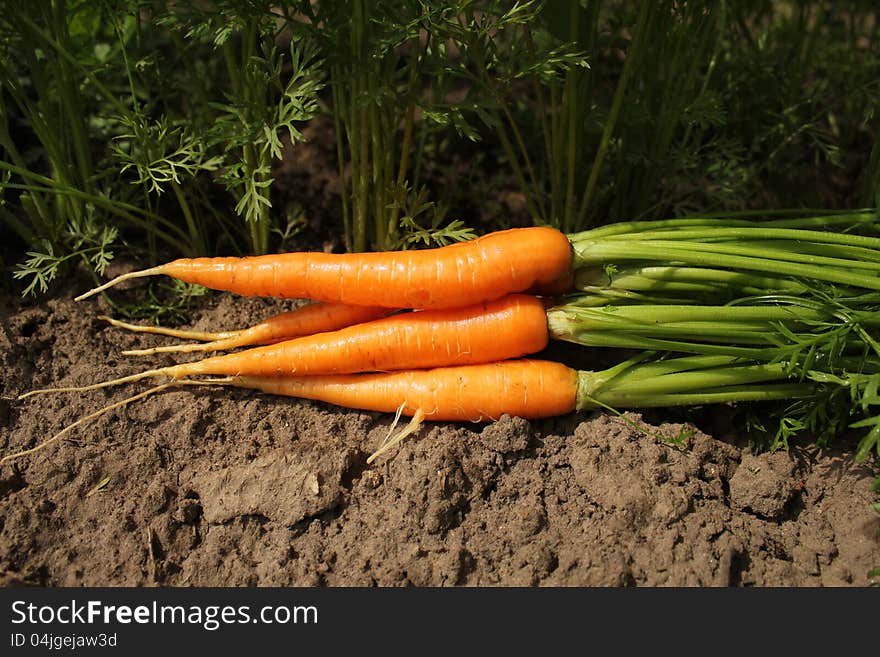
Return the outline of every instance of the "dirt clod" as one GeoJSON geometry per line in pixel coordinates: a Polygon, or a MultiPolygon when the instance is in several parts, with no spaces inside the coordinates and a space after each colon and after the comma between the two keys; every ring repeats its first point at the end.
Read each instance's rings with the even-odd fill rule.
{"type": "Polygon", "coordinates": [[[772,454],[764,454],[758,455],[746,454],[730,481],[730,499],[733,506],[740,511],[751,512],[766,519],[777,519],[781,517],[795,493],[795,464],[790,455],[784,452],[779,452],[772,454]]]}

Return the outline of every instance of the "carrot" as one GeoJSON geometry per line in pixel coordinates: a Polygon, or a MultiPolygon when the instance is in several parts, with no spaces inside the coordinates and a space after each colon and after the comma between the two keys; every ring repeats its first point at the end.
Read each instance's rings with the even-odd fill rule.
{"type": "Polygon", "coordinates": [[[644,352],[602,371],[575,370],[557,362],[530,359],[510,360],[481,364],[379,373],[307,376],[234,376],[215,382],[274,394],[316,400],[356,409],[386,412],[398,410],[403,414],[432,420],[489,422],[505,414],[531,419],[551,417],[581,410],[611,409],[615,407],[642,408],[804,398],[815,394],[815,383],[793,382],[785,363],[769,364],[730,357],[698,356],[651,360],[651,352],[644,352]]]}
{"type": "Polygon", "coordinates": [[[74,428],[112,410],[175,386],[229,385],[279,395],[310,399],[357,409],[411,415],[412,421],[401,431],[392,436],[394,426],[368,463],[416,430],[423,420],[470,421],[493,421],[505,413],[534,420],[583,410],[658,407],[753,401],[804,399],[817,395],[817,383],[793,382],[787,363],[765,363],[728,356],[689,356],[677,358],[654,358],[650,352],[644,352],[602,371],[578,371],[556,362],[537,360],[508,360],[490,363],[379,373],[306,376],[230,376],[217,379],[177,379],[113,403],[69,425],[43,444],[2,457],[0,464],[38,451],[57,441],[74,428]]]}
{"type": "Polygon", "coordinates": [[[531,419],[565,414],[575,410],[578,382],[577,371],[559,363],[540,360],[509,360],[485,364],[383,373],[290,377],[242,376],[232,377],[229,383],[237,387],[255,389],[272,394],[316,400],[356,409],[394,413],[401,405],[403,414],[414,417],[419,410],[426,420],[475,421],[496,420],[504,413],[531,419]]]}
{"type": "Polygon", "coordinates": [[[507,360],[486,364],[384,373],[286,377],[264,376],[240,376],[203,380],[181,379],[162,384],[104,407],[72,423],[41,444],[3,457],[0,466],[15,459],[36,453],[56,442],[73,429],[112,410],[175,386],[229,385],[279,395],[318,400],[358,409],[398,413],[394,423],[382,444],[368,459],[368,464],[415,431],[424,419],[479,422],[494,420],[506,413],[526,418],[542,418],[575,411],[579,381],[579,372],[556,362],[536,360],[507,360]],[[412,416],[412,420],[402,431],[392,434],[400,414],[412,416]]]}
{"type": "Polygon", "coordinates": [[[82,391],[142,380],[149,377],[166,376],[177,378],[196,375],[237,375],[260,376],[304,375],[412,369],[491,362],[508,358],[515,358],[542,350],[549,343],[549,334],[546,311],[540,299],[527,295],[516,294],[482,304],[461,308],[409,312],[324,333],[152,370],[87,386],[33,391],[27,395],[43,392],[82,391]]]}
{"type": "Polygon", "coordinates": [[[143,349],[122,351],[126,355],[149,355],[157,353],[176,352],[184,353],[202,351],[217,351],[262,344],[271,344],[289,339],[331,331],[380,318],[392,313],[391,309],[377,307],[315,302],[270,317],[265,320],[246,329],[213,333],[170,329],[162,327],[141,326],[102,316],[98,317],[114,326],[136,332],[159,334],[187,339],[204,340],[202,344],[170,345],[143,349]]]}
{"type": "Polygon", "coordinates": [[[564,233],[548,227],[530,227],[493,232],[471,241],[433,249],[386,252],[331,254],[316,252],[304,252],[241,258],[210,258],[180,259],[152,268],[122,275],[76,298],[81,300],[128,279],[163,274],[187,282],[244,295],[311,299],[328,302],[400,308],[446,308],[466,306],[499,298],[507,294],[547,286],[556,289],[567,280],[572,268],[573,254],[570,242],[564,233]]]}

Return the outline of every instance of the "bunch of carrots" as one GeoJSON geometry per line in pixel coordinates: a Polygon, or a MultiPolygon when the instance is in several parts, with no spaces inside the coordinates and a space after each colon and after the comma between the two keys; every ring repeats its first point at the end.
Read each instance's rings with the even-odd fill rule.
{"type": "MultiPolygon", "coordinates": [[[[126,280],[159,274],[240,295],[308,299],[312,302],[244,329],[210,333],[137,326],[104,317],[116,327],[198,341],[126,352],[133,355],[244,349],[86,386],[38,390],[31,393],[82,391],[165,376],[171,380],[103,409],[100,413],[174,385],[227,385],[328,402],[346,407],[408,415],[413,420],[374,454],[373,458],[414,430],[424,420],[489,421],[506,414],[537,419],[596,408],[636,408],[746,401],[791,400],[807,429],[831,420],[822,413],[837,412],[832,425],[852,425],[852,416],[862,411],[861,425],[872,429],[861,445],[864,454],[879,443],[880,419],[865,413],[876,400],[880,376],[880,346],[871,335],[880,322],[880,240],[875,212],[767,219],[738,216],[621,223],[570,235],[545,227],[510,229],[446,247],[412,251],[349,254],[297,253],[254,257],[180,259],[151,269],[125,274],[76,298],[81,300],[126,280]],[[595,347],[636,349],[636,354],[603,371],[578,371],[558,362],[527,358],[543,350],[553,338],[595,347]],[[851,401],[842,411],[838,402],[843,391],[851,401]]],[[[54,436],[52,442],[94,413],[54,436]]]]}

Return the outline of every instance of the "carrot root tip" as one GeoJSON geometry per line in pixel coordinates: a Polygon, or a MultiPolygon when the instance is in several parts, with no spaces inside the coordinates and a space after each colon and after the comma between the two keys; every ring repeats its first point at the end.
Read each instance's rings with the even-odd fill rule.
{"type": "Polygon", "coordinates": [[[119,401],[110,404],[73,422],[50,438],[32,448],[16,452],[0,458],[0,467],[7,463],[24,456],[31,455],[42,450],[61,439],[65,435],[77,427],[91,420],[99,417],[113,410],[124,406],[169,388],[184,386],[201,386],[228,385],[234,382],[231,377],[198,380],[194,379],[181,379],[168,382],[155,386],[119,401]]]}
{"type": "Polygon", "coordinates": [[[163,273],[164,269],[162,265],[138,271],[126,273],[116,277],[107,282],[84,293],[74,298],[74,301],[81,301],[129,279],[145,277],[163,273]]]}
{"type": "MultiPolygon", "coordinates": [[[[127,398],[108,405],[73,422],[50,438],[32,448],[20,451],[0,458],[0,466],[1,466],[15,459],[38,452],[61,439],[65,435],[82,424],[96,418],[113,410],[138,400],[174,385],[176,384],[173,382],[159,385],[127,398]]],[[[40,391],[32,391],[32,393],[28,393],[19,398],[35,393],[40,391]]]]}
{"type": "Polygon", "coordinates": [[[183,349],[183,345],[172,347],[158,347],[138,349],[123,350],[119,353],[124,356],[145,356],[154,355],[159,353],[180,352],[185,352],[191,350],[183,349]]]}
{"type": "Polygon", "coordinates": [[[419,429],[425,418],[425,413],[421,408],[417,409],[408,424],[395,434],[393,433],[399,421],[402,412],[405,406],[405,401],[398,409],[393,422],[388,433],[380,443],[376,450],[367,458],[367,464],[371,464],[377,458],[400,443],[405,438],[419,429]]]}

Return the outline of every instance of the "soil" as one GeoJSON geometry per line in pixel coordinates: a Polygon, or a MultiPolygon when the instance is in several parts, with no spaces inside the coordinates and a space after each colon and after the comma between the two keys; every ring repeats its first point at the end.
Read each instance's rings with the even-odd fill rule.
{"type": "MultiPolygon", "coordinates": [[[[192,388],[162,392],[89,421],[46,449],[0,468],[0,581],[7,585],[227,585],[383,586],[474,585],[651,585],[861,586],[869,584],[868,572],[880,564],[880,519],[871,509],[876,464],[855,464],[849,441],[823,451],[806,443],[773,453],[753,453],[720,406],[696,415],[691,438],[679,446],[634,429],[633,423],[648,423],[658,434],[675,436],[683,425],[664,421],[664,412],[619,418],[607,413],[573,414],[541,422],[505,417],[492,424],[440,423],[426,426],[372,466],[365,459],[389,430],[393,417],[237,390],[192,388]]],[[[33,304],[2,296],[0,454],[32,447],[80,417],[147,386],[15,399],[20,393],[43,386],[84,384],[176,361],[168,355],[137,359],[118,355],[121,349],[167,343],[168,338],[127,333],[95,319],[97,314],[112,312],[103,299],[76,304],[69,299],[91,283],[84,277],[69,280],[49,298],[33,304]]],[[[220,294],[202,298],[188,326],[200,329],[244,326],[278,309],[278,303],[220,294]]]]}

